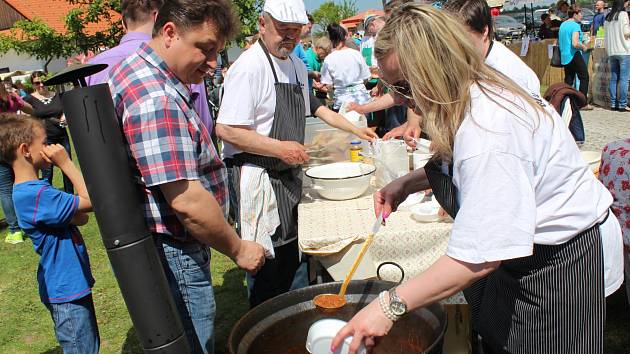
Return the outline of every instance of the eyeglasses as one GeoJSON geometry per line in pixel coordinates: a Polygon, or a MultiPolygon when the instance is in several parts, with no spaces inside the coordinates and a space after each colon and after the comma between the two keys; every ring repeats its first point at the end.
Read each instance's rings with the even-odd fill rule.
{"type": "Polygon", "coordinates": [[[32,85],[35,86],[44,86],[44,83],[41,81],[32,81],[32,85]]]}
{"type": "Polygon", "coordinates": [[[406,99],[413,101],[414,99],[412,96],[411,88],[409,84],[406,80],[402,80],[397,82],[393,84],[388,83],[381,79],[381,81],[386,88],[390,91],[406,99]]]}

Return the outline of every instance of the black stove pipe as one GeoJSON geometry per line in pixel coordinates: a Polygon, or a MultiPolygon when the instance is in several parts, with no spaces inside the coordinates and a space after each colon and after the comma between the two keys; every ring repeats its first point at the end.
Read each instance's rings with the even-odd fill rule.
{"type": "Polygon", "coordinates": [[[97,220],[103,242],[111,265],[138,336],[146,353],[189,353],[190,349],[153,240],[152,234],[148,231],[145,223],[141,190],[134,179],[132,167],[117,120],[108,84],[85,87],[83,77],[95,73],[95,66],[82,65],[67,70],[48,80],[47,84],[71,81],[76,84],[74,89],[63,93],[62,100],[64,111],[97,220]]]}

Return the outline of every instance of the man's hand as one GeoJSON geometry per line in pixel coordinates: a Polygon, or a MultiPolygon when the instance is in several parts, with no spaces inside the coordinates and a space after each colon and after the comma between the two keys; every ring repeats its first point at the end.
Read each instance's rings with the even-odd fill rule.
{"type": "Polygon", "coordinates": [[[379,138],[378,136],[372,129],[368,128],[358,128],[354,134],[359,138],[363,140],[372,141],[379,138]]]}
{"type": "Polygon", "coordinates": [[[43,159],[47,162],[59,167],[71,161],[66,151],[62,145],[58,144],[53,144],[51,145],[44,146],[44,147],[40,153],[43,159]]]}
{"type": "Polygon", "coordinates": [[[279,141],[279,150],[277,156],[279,158],[284,162],[290,165],[300,165],[304,163],[309,161],[309,157],[304,146],[294,141],[279,141]]]}
{"type": "Polygon", "coordinates": [[[252,275],[255,275],[265,263],[265,253],[264,249],[260,244],[251,241],[241,240],[240,245],[238,252],[234,256],[233,260],[237,265],[238,267],[244,270],[252,275]]]}

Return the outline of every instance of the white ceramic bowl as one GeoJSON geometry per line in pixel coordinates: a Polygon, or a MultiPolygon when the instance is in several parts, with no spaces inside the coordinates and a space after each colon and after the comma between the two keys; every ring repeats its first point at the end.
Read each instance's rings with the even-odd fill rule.
{"type": "Polygon", "coordinates": [[[436,201],[429,201],[410,207],[411,217],[415,220],[419,222],[436,222],[440,220],[439,212],[440,206],[436,201]]]}
{"type": "Polygon", "coordinates": [[[324,198],[332,200],[344,200],[356,198],[365,193],[369,186],[371,177],[376,169],[374,166],[368,164],[351,162],[341,162],[318,166],[308,169],[304,174],[311,179],[313,183],[313,188],[324,198]]]}
{"type": "Polygon", "coordinates": [[[587,164],[589,164],[590,169],[594,172],[598,170],[600,164],[601,156],[601,152],[597,151],[581,151],[581,153],[582,157],[587,164]]]}
{"type": "MultiPolygon", "coordinates": [[[[330,354],[330,347],[333,339],[336,335],[338,331],[346,325],[346,322],[338,319],[322,319],[311,325],[308,332],[306,346],[307,351],[312,354],[330,354]]],[[[347,354],[353,337],[346,337],[342,345],[333,354],[347,354]]],[[[362,344],[357,353],[362,354],[366,353],[365,349],[362,344]]]]}

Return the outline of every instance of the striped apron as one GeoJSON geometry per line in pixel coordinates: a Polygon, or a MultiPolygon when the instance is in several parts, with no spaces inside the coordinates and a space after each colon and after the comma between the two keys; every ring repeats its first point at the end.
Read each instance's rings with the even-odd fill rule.
{"type": "MultiPolygon", "coordinates": [[[[273,260],[266,260],[265,264],[253,279],[253,284],[250,295],[250,306],[253,307],[266,300],[289,290],[300,261],[297,243],[297,209],[302,193],[302,182],[301,167],[289,165],[278,158],[258,155],[244,152],[226,160],[226,164],[232,171],[232,184],[237,199],[234,208],[236,220],[240,220],[239,206],[241,197],[248,197],[240,195],[240,168],[247,163],[262,167],[267,171],[276,198],[280,220],[280,224],[272,238],[276,256],[273,260]]],[[[276,104],[272,126],[269,137],[282,141],[295,141],[303,144],[305,133],[305,102],[301,84],[295,70],[296,84],[279,82],[276,71],[268,51],[264,43],[259,41],[271,67],[275,81],[276,104]]]]}
{"type": "MultiPolygon", "coordinates": [[[[599,231],[599,223],[579,234],[569,241],[560,245],[534,245],[533,256],[502,261],[499,268],[486,277],[472,284],[464,293],[470,306],[474,327],[483,339],[484,354],[495,353],[523,353],[540,354],[556,353],[560,354],[571,353],[597,354],[603,352],[603,332],[605,320],[605,308],[602,243],[599,231]]],[[[432,161],[424,168],[437,200],[448,214],[455,218],[458,210],[457,191],[452,181],[452,165],[449,169],[450,176],[443,173],[439,163],[432,161]]]]}

